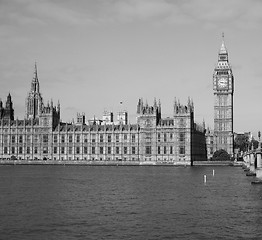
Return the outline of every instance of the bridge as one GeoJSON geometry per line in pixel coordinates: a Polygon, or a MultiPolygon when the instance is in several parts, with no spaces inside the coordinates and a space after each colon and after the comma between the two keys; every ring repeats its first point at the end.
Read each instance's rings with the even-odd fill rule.
{"type": "Polygon", "coordinates": [[[261,143],[259,140],[259,145],[257,149],[254,149],[253,144],[251,148],[251,149],[245,152],[243,156],[244,163],[244,167],[247,172],[247,176],[256,176],[256,177],[262,184],[262,154],[261,143]]]}

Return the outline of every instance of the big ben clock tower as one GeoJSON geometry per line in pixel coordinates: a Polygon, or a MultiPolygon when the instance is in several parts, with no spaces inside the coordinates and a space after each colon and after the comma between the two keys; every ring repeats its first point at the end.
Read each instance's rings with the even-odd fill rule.
{"type": "Polygon", "coordinates": [[[214,151],[222,149],[226,151],[231,156],[233,156],[233,101],[234,83],[234,79],[231,67],[228,60],[228,53],[224,41],[224,36],[223,34],[222,44],[218,56],[218,64],[214,70],[213,79],[214,101],[214,151]]]}

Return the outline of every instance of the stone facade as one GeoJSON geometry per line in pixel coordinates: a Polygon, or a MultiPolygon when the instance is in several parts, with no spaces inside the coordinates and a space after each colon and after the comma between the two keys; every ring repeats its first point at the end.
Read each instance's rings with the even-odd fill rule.
{"type": "Polygon", "coordinates": [[[0,158],[5,159],[42,160],[52,160],[63,161],[67,160],[82,161],[130,161],[142,163],[163,163],[189,165],[195,160],[206,160],[205,127],[197,125],[194,121],[194,107],[193,102],[190,98],[185,106],[175,99],[173,112],[173,116],[169,118],[161,118],[161,103],[155,100],[152,107],[139,98],[137,108],[137,124],[128,124],[127,118],[128,116],[127,112],[123,111],[118,116],[117,122],[113,123],[113,116],[110,112],[110,118],[106,118],[106,121],[100,120],[89,121],[86,125],[84,114],[78,114],[76,123],[65,123],[60,121],[60,103],[55,107],[52,101],[45,106],[39,90],[39,81],[37,75],[37,71],[35,68],[35,76],[32,81],[31,85],[31,89],[26,100],[26,119],[22,120],[7,119],[1,117],[0,124],[0,158]]]}

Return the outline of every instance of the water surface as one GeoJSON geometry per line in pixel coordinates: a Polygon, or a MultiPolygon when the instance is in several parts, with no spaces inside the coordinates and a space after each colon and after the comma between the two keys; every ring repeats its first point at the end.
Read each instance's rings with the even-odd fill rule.
{"type": "Polygon", "coordinates": [[[231,167],[176,167],[136,166],[132,167],[100,166],[17,166],[0,166],[0,213],[1,239],[249,239],[262,239],[262,185],[250,185],[252,177],[247,177],[241,168],[231,167]],[[203,175],[207,175],[207,182],[203,183],[203,175]],[[211,174],[215,169],[215,176],[211,174]]]}

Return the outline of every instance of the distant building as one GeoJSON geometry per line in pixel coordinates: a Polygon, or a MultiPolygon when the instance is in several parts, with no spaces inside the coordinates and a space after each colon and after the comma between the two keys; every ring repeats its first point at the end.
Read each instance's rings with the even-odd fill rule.
{"type": "Polygon", "coordinates": [[[5,109],[0,102],[1,109],[0,128],[0,158],[5,159],[15,158],[29,160],[41,160],[50,159],[64,161],[64,160],[105,161],[128,161],[154,163],[164,163],[190,165],[194,160],[206,160],[206,150],[205,127],[198,125],[194,122],[194,107],[193,100],[189,99],[187,105],[182,105],[177,99],[174,103],[173,114],[170,118],[161,118],[161,103],[155,100],[152,106],[143,103],[143,99],[139,99],[137,107],[137,124],[128,124],[128,115],[126,111],[119,111],[117,118],[117,122],[113,122],[113,113],[110,112],[104,113],[102,120],[94,119],[85,123],[85,114],[77,114],[77,119],[76,123],[65,123],[60,121],[60,103],[55,107],[52,100],[45,106],[39,90],[39,84],[36,65],[35,70],[34,77],[31,83],[31,88],[26,100],[26,119],[22,120],[14,120],[13,108],[10,93],[9,95],[5,109]]]}

